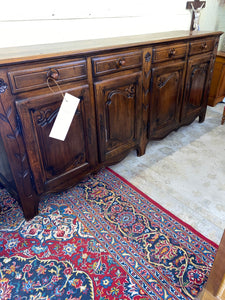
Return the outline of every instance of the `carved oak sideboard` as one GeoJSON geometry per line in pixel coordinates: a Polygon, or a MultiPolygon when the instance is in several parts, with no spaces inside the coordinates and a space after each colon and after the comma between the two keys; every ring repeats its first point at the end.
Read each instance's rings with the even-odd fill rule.
{"type": "Polygon", "coordinates": [[[180,31],[125,37],[14,48],[0,49],[0,149],[2,149],[0,163],[0,180],[20,203],[26,219],[34,217],[38,212],[39,197],[46,193],[62,190],[75,184],[84,176],[104,166],[116,163],[123,159],[131,149],[136,149],[139,156],[143,155],[148,141],[152,139],[161,139],[172,131],[190,123],[198,116],[200,123],[204,121],[210,84],[219,38],[222,32],[194,33],[180,31]],[[81,99],[65,140],[62,141],[48,137],[57,114],[65,91],[81,99]]]}

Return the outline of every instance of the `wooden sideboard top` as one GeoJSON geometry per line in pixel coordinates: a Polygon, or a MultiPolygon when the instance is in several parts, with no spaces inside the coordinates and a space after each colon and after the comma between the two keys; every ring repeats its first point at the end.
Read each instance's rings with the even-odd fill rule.
{"type": "Polygon", "coordinates": [[[225,52],[223,51],[218,51],[217,56],[225,58],[225,52]]]}
{"type": "Polygon", "coordinates": [[[88,40],[74,41],[58,43],[43,44],[17,47],[0,48],[0,65],[16,63],[18,62],[38,60],[49,58],[58,58],[78,54],[87,54],[93,52],[97,53],[103,50],[114,50],[123,48],[125,45],[130,47],[135,46],[143,46],[149,44],[156,44],[160,42],[169,42],[187,39],[192,39],[200,37],[206,37],[216,35],[220,35],[224,32],[219,31],[215,32],[205,32],[197,31],[199,32],[181,31],[169,31],[171,32],[145,34],[139,35],[115,37],[111,38],[92,39],[88,40]]]}

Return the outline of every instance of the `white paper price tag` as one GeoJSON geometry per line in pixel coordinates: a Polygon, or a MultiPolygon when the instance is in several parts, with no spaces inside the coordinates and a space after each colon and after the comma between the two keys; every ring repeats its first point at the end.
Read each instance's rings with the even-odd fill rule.
{"type": "Polygon", "coordinates": [[[63,100],[51,131],[49,137],[64,141],[68,132],[75,113],[77,109],[80,99],[68,93],[66,93],[63,100]]]}

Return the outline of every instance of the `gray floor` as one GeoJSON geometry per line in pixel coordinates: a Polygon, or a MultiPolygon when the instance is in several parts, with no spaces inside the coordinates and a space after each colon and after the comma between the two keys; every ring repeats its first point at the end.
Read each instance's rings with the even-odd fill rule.
{"type": "Polygon", "coordinates": [[[145,155],[141,157],[137,157],[134,150],[121,162],[111,168],[167,209],[210,239],[219,244],[225,225],[225,124],[221,126],[222,111],[225,105],[224,103],[218,103],[214,108],[208,107],[205,123],[200,124],[197,119],[191,125],[180,128],[177,132],[173,132],[161,141],[152,141],[148,144],[145,155]]]}

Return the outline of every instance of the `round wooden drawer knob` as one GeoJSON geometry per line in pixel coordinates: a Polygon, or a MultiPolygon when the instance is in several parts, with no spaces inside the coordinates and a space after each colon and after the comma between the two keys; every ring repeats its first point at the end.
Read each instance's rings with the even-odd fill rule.
{"type": "Polygon", "coordinates": [[[169,57],[171,57],[175,55],[176,54],[176,50],[173,48],[174,49],[170,49],[169,52],[169,57]]]}
{"type": "Polygon", "coordinates": [[[57,70],[53,69],[51,69],[47,74],[47,78],[50,79],[52,79],[57,80],[59,77],[59,72],[57,70]]]}
{"type": "Polygon", "coordinates": [[[121,67],[125,65],[126,63],[125,59],[119,59],[118,64],[117,63],[118,67],[121,67]]]}

